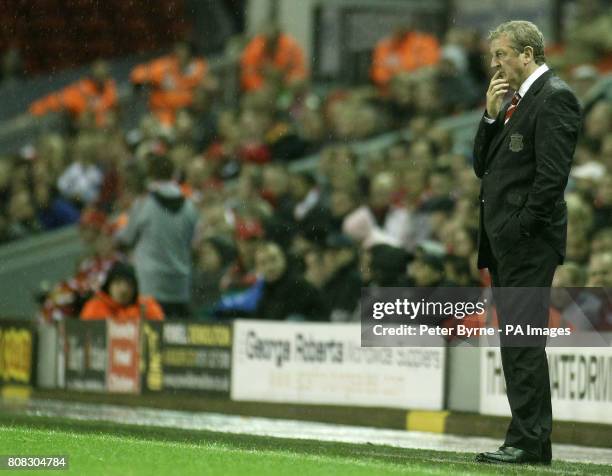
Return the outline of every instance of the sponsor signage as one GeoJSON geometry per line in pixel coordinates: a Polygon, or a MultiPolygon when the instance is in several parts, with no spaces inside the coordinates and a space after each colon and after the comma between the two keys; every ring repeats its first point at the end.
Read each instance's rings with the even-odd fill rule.
{"type": "Polygon", "coordinates": [[[22,385],[27,386],[32,385],[34,379],[33,372],[33,368],[35,345],[35,336],[32,324],[28,321],[8,320],[0,320],[0,386],[22,385]]]}
{"type": "Polygon", "coordinates": [[[162,390],[163,380],[161,349],[162,323],[155,321],[145,321],[142,326],[142,356],[141,360],[142,380],[141,387],[143,391],[158,392],[162,390]]]}
{"type": "Polygon", "coordinates": [[[445,357],[444,343],[441,337],[438,347],[421,348],[361,347],[361,327],[359,323],[344,324],[275,322],[237,319],[234,323],[234,337],[231,396],[235,400],[389,407],[393,408],[438,410],[443,408],[445,357]]]}
{"type": "MultiPolygon", "coordinates": [[[[561,420],[612,424],[612,348],[549,347],[547,350],[551,385],[551,394],[554,419],[561,420]]],[[[505,390],[505,385],[499,348],[481,348],[480,412],[486,414],[511,416],[505,390]]]]}
{"type": "Polygon", "coordinates": [[[82,321],[74,319],[64,321],[65,335],[65,384],[67,389],[82,391],[93,391],[102,392],[106,391],[107,347],[107,338],[106,321],[82,321]]]}
{"type": "Polygon", "coordinates": [[[109,392],[116,393],[140,393],[140,323],[136,321],[121,321],[111,318],[107,321],[108,362],[107,381],[107,387],[109,392]]]}
{"type": "Polygon", "coordinates": [[[173,391],[179,390],[228,394],[230,389],[230,381],[232,334],[230,325],[221,324],[188,323],[167,321],[163,326],[161,348],[161,360],[163,379],[163,389],[173,391]]]}

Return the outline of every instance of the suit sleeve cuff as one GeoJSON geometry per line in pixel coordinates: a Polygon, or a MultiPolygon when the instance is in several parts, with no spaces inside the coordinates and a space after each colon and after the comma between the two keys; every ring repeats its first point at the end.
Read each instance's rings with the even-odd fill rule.
{"type": "Polygon", "coordinates": [[[492,124],[496,122],[496,119],[492,118],[491,118],[485,113],[483,117],[483,120],[488,124],[492,124]]]}

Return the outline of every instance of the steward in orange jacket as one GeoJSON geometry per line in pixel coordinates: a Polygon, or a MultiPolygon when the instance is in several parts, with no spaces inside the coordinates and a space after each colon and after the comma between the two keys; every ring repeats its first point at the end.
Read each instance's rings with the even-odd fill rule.
{"type": "Polygon", "coordinates": [[[402,29],[392,35],[379,41],[375,47],[371,69],[371,77],[380,90],[384,92],[392,78],[399,73],[413,71],[425,66],[436,64],[440,56],[440,47],[437,39],[432,35],[424,33],[402,29]]]}
{"type": "Polygon", "coordinates": [[[149,63],[136,66],[133,70],[130,77],[132,82],[136,85],[150,85],[152,89],[149,99],[149,106],[151,110],[163,124],[170,125],[174,123],[176,113],[180,109],[192,106],[194,91],[203,81],[208,68],[205,60],[193,56],[194,46],[187,42],[180,42],[175,45],[173,54],[159,58],[149,63]]]}
{"type": "Polygon", "coordinates": [[[85,303],[80,316],[82,320],[102,320],[110,317],[122,320],[138,320],[144,317],[149,320],[164,320],[164,315],[161,307],[152,297],[142,297],[138,295],[138,286],[136,276],[133,268],[127,264],[118,262],[111,269],[103,286],[94,296],[85,303]]]}
{"type": "Polygon", "coordinates": [[[99,59],[92,66],[91,76],[70,85],[60,91],[44,97],[32,103],[29,110],[32,115],[41,116],[50,112],[66,111],[72,116],[73,120],[79,120],[87,113],[93,113],[97,127],[103,127],[107,124],[109,113],[116,109],[118,100],[116,84],[110,76],[107,63],[99,59]]]}
{"type": "Polygon", "coordinates": [[[280,32],[276,27],[267,32],[253,38],[244,49],[241,59],[241,83],[243,90],[252,91],[260,89],[267,80],[275,78],[281,81],[282,85],[289,86],[306,78],[307,74],[303,52],[296,40],[287,34],[280,32]]]}

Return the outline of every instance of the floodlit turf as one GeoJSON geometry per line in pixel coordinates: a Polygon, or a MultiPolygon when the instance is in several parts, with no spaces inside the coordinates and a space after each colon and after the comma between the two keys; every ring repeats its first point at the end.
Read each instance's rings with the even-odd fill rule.
{"type": "MultiPolygon", "coordinates": [[[[528,475],[551,474],[595,475],[612,474],[612,468],[598,465],[554,462],[552,467],[526,466],[509,468],[475,463],[471,454],[402,449],[384,446],[324,442],[308,440],[269,438],[256,436],[132,426],[48,418],[11,418],[4,416],[0,421],[0,454],[39,455],[64,454],[69,456],[69,469],[55,474],[102,475],[203,475],[235,476],[313,475],[320,476],[336,475],[367,476],[390,475],[441,475],[454,474],[494,475],[505,474],[528,475]]],[[[20,475],[42,473],[19,470],[20,475]]]]}

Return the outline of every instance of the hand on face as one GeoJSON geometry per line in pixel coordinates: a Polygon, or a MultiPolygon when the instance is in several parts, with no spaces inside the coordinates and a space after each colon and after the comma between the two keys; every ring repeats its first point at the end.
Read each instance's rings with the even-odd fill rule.
{"type": "Polygon", "coordinates": [[[510,85],[505,78],[501,69],[499,69],[493,76],[489,85],[486,96],[486,109],[487,115],[491,118],[496,118],[500,111],[504,96],[508,91],[510,85]]]}

